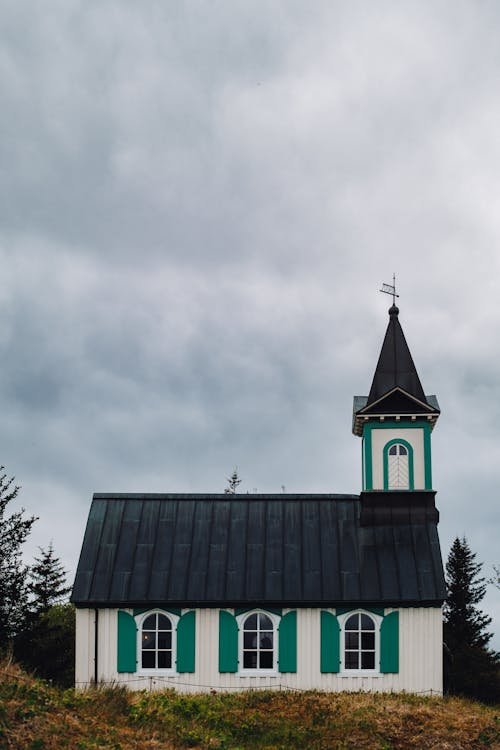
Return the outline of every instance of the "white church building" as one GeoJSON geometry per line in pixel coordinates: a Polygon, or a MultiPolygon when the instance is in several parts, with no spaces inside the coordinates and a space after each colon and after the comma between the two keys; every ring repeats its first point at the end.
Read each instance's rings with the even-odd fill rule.
{"type": "Polygon", "coordinates": [[[445,586],[437,529],[438,517],[432,480],[431,434],[440,412],[436,396],[425,395],[399,321],[399,309],[393,304],[389,311],[389,322],[368,396],[355,396],[352,431],[362,439],[363,488],[360,494],[94,494],[71,598],[76,606],[76,685],[117,682],[133,689],[173,687],[181,691],[194,691],[276,688],[364,691],[442,692],[442,608],[445,586]]]}

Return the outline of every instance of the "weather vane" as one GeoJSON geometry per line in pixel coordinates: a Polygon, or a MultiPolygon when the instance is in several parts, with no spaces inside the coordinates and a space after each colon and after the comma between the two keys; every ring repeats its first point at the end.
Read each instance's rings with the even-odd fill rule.
{"type": "Polygon", "coordinates": [[[392,295],[393,299],[393,305],[395,305],[395,299],[399,297],[399,296],[396,292],[395,278],[395,274],[393,272],[393,284],[391,285],[383,283],[382,288],[378,291],[392,295]]]}

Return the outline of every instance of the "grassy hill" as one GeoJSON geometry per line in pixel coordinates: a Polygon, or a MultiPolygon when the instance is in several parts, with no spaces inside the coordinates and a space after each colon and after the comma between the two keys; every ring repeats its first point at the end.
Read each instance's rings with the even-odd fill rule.
{"type": "Polygon", "coordinates": [[[409,695],[331,694],[316,692],[251,692],[232,694],[181,695],[170,691],[159,693],[129,693],[119,688],[91,690],[85,692],[61,691],[27,675],[14,665],[3,663],[0,667],[0,748],[12,750],[90,750],[101,748],[112,750],[178,750],[185,748],[232,750],[365,750],[475,750],[500,748],[500,710],[456,698],[428,698],[409,695]]]}

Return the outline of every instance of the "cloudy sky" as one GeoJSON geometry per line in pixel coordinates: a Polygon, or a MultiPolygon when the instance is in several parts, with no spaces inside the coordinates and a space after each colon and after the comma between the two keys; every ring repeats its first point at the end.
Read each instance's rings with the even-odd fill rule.
{"type": "MultiPolygon", "coordinates": [[[[433,436],[433,465],[444,557],[454,537],[465,534],[488,576],[499,562],[500,400],[500,9],[496,1],[373,2],[273,0],[155,1],[3,0],[0,55],[0,266],[0,459],[22,487],[22,505],[40,517],[26,550],[28,557],[52,540],[72,578],[93,491],[220,492],[235,465],[243,479],[242,492],[359,492],[361,444],[351,433],[352,395],[367,394],[388,320],[389,298],[377,291],[396,271],[402,324],[426,393],[437,393],[443,413],[433,436]]],[[[500,595],[490,588],[486,608],[500,619],[500,595]]]]}

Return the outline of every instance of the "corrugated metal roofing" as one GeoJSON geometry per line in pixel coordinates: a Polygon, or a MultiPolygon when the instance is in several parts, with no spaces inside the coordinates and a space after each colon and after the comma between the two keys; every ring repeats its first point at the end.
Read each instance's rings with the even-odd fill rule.
{"type": "MultiPolygon", "coordinates": [[[[371,515],[361,522],[362,501],[358,495],[274,495],[96,494],[93,498],[71,600],[79,606],[110,606],[166,604],[192,606],[238,606],[256,603],[282,605],[328,605],[344,603],[401,604],[440,604],[446,596],[435,517],[408,513],[408,522],[372,525],[371,515]]],[[[415,504],[417,492],[407,502],[415,504]]]]}

